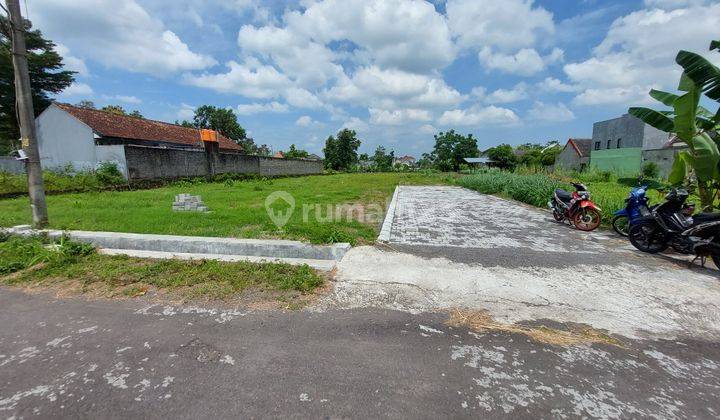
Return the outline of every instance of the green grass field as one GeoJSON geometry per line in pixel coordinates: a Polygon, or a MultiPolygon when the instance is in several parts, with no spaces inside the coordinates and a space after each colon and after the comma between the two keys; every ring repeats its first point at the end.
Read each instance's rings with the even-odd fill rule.
{"type": "MultiPolygon", "coordinates": [[[[396,184],[430,185],[452,183],[452,175],[415,172],[411,173],[359,173],[225,182],[215,183],[181,181],[166,187],[144,190],[73,193],[47,196],[50,228],[63,229],[250,238],[286,238],[320,243],[349,242],[354,244],[374,241],[383,215],[396,184]],[[265,199],[276,190],[289,193],[295,201],[295,208],[289,220],[282,228],[278,228],[269,217],[265,207],[265,199]],[[171,206],[175,195],[182,193],[200,195],[211,213],[173,212],[171,206]],[[335,217],[335,205],[354,205],[352,215],[345,212],[335,217]],[[328,218],[328,204],[333,216],[328,218]]],[[[27,197],[0,200],[0,227],[31,223],[30,209],[27,197]]],[[[290,206],[278,200],[272,208],[277,211],[286,211],[290,206]]]]}

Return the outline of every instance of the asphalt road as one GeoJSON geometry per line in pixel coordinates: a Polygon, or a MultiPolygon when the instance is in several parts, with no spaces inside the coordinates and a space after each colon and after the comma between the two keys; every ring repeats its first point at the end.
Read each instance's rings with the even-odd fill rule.
{"type": "Polygon", "coordinates": [[[521,335],[498,332],[483,334],[444,325],[444,314],[419,314],[376,309],[338,310],[323,312],[245,312],[151,305],[142,299],[127,301],[90,301],[0,289],[0,416],[20,418],[264,418],[268,417],[429,418],[451,417],[532,418],[544,417],[657,418],[716,418],[720,413],[720,349],[715,343],[699,341],[623,341],[623,348],[610,345],[563,347],[536,343],[521,335]]]}

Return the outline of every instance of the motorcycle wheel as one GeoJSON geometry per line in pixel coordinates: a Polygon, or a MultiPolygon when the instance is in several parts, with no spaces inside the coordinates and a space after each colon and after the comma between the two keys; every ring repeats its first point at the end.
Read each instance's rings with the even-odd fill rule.
{"type": "Polygon", "coordinates": [[[620,216],[615,216],[612,220],[612,226],[616,233],[622,236],[627,237],[629,228],[629,220],[627,216],[618,215],[620,216]]]}
{"type": "Polygon", "coordinates": [[[665,250],[668,246],[667,241],[659,230],[661,228],[654,222],[640,222],[632,225],[628,232],[628,237],[632,245],[639,250],[643,252],[654,254],[665,250]]]}
{"type": "Polygon", "coordinates": [[[601,216],[600,212],[594,209],[588,208],[583,208],[576,213],[573,218],[573,223],[578,230],[585,231],[591,231],[595,229],[600,225],[601,221],[601,216]]]}

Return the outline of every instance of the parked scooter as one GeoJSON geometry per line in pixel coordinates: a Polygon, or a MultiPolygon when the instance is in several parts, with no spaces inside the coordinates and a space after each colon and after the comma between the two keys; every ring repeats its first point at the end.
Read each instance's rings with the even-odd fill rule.
{"type": "Polygon", "coordinates": [[[632,189],[625,201],[626,205],[625,207],[615,212],[611,223],[615,231],[622,236],[628,236],[628,230],[631,223],[638,218],[651,215],[646,194],[648,187],[646,186],[641,186],[632,189]]]}
{"type": "Polygon", "coordinates": [[[561,189],[556,189],[552,198],[548,203],[548,207],[552,210],[554,219],[559,222],[567,220],[578,229],[584,231],[591,231],[595,229],[600,225],[601,219],[601,209],[590,200],[590,193],[584,185],[580,183],[572,183],[577,191],[571,193],[561,189]]]}
{"type": "Polygon", "coordinates": [[[688,191],[672,189],[665,197],[666,202],[652,209],[650,215],[638,218],[634,220],[628,232],[629,241],[642,252],[655,253],[663,251],[669,246],[678,252],[686,254],[694,254],[704,263],[707,256],[711,257],[716,266],[720,267],[720,213],[703,213],[692,216],[687,214],[687,207],[685,203],[688,196],[688,191]]]}

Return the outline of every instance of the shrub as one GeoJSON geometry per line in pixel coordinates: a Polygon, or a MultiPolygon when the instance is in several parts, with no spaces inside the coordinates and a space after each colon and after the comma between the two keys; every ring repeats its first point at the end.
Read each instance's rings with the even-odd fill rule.
{"type": "Polygon", "coordinates": [[[642,166],[642,171],[641,173],[644,178],[653,179],[657,179],[659,176],[659,166],[655,162],[649,161],[642,166]]]}
{"type": "Polygon", "coordinates": [[[119,185],[125,182],[124,177],[122,173],[119,169],[116,163],[112,162],[101,162],[96,169],[95,174],[99,182],[104,185],[109,186],[115,185],[119,185]]]}

